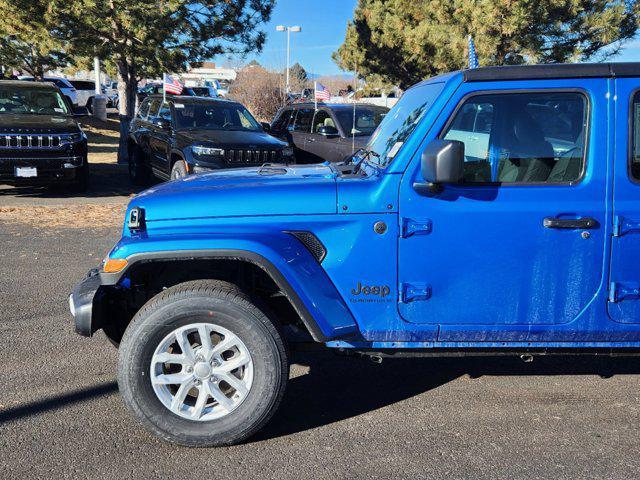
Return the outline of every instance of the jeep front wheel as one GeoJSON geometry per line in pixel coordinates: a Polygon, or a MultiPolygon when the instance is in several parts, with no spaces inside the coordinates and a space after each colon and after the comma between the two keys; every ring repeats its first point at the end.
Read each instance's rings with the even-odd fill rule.
{"type": "Polygon", "coordinates": [[[181,445],[203,447],[235,444],[257,432],[274,414],[283,396],[288,376],[288,361],[284,342],[275,325],[234,286],[217,281],[198,280],[184,283],[168,289],[151,299],[136,315],[124,334],[120,347],[118,366],[118,383],[126,405],[147,429],[164,439],[181,445]]]}

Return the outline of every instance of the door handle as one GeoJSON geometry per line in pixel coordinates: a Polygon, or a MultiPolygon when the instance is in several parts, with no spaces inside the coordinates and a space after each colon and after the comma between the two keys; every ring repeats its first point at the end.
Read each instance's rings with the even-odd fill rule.
{"type": "Polygon", "coordinates": [[[597,228],[598,224],[597,220],[593,218],[589,217],[585,217],[576,219],[566,219],[554,217],[546,217],[543,221],[543,225],[545,228],[562,229],[592,229],[597,228]]]}

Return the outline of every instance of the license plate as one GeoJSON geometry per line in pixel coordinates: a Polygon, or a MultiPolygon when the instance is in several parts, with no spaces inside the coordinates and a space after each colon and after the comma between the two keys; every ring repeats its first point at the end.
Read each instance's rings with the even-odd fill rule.
{"type": "Polygon", "coordinates": [[[15,176],[24,178],[37,177],[37,168],[33,167],[16,167],[15,170],[15,176]]]}

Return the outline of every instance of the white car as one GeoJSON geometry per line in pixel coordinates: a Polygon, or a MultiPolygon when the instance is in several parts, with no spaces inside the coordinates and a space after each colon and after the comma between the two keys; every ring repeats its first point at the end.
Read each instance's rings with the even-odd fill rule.
{"type": "Polygon", "coordinates": [[[68,80],[76,90],[77,93],[78,105],[86,107],[92,112],[92,106],[95,95],[95,82],[90,80],[68,80]]]}
{"type": "MultiPolygon", "coordinates": [[[[61,91],[64,96],[68,98],[69,102],[74,106],[78,106],[78,99],[77,92],[74,86],[67,79],[60,77],[43,77],[42,81],[49,82],[55,84],[61,91]]],[[[17,79],[27,81],[34,81],[34,77],[28,76],[19,76],[17,79]]]]}

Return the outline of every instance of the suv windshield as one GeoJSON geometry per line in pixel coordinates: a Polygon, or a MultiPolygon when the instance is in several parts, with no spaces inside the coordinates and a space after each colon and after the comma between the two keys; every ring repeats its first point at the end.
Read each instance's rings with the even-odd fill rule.
{"type": "Polygon", "coordinates": [[[355,122],[354,120],[353,109],[336,110],[335,113],[343,131],[349,136],[353,132],[357,136],[367,136],[371,135],[382,121],[389,109],[383,107],[377,108],[356,107],[355,114],[355,122]]]}
{"type": "Polygon", "coordinates": [[[0,85],[0,114],[29,114],[52,115],[69,115],[69,109],[61,94],[55,90],[44,88],[39,88],[17,87],[5,85],[0,85]]]}
{"type": "Polygon", "coordinates": [[[174,106],[177,125],[177,129],[197,129],[212,130],[235,131],[262,131],[261,127],[251,114],[242,105],[230,103],[188,103],[175,103],[174,106]]]}
{"type": "Polygon", "coordinates": [[[373,153],[371,160],[383,167],[388,165],[396,155],[406,140],[429,110],[444,87],[444,83],[432,83],[422,85],[409,89],[383,119],[366,146],[365,150],[373,153]]]}

